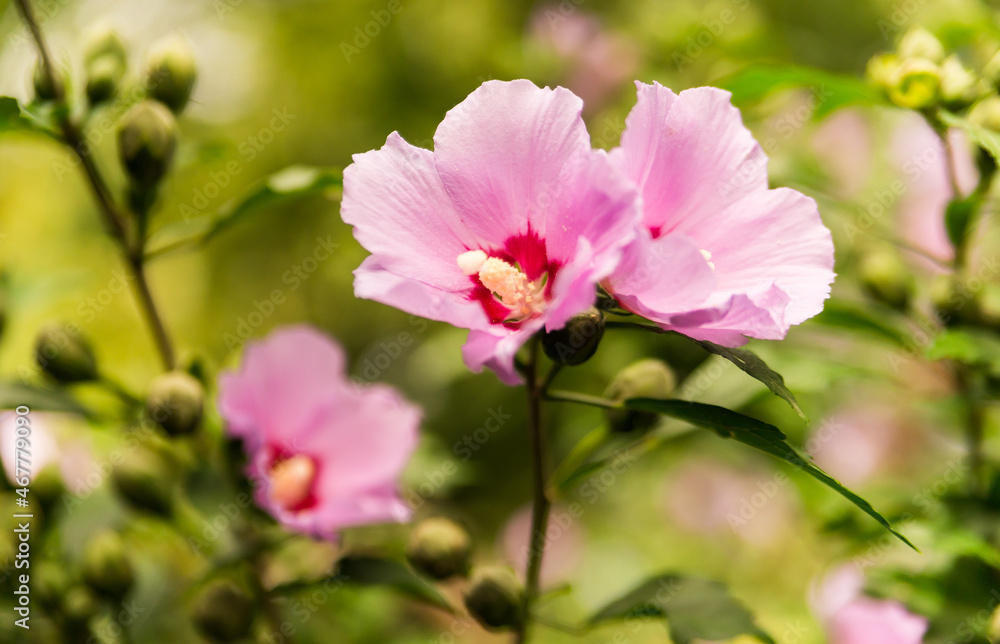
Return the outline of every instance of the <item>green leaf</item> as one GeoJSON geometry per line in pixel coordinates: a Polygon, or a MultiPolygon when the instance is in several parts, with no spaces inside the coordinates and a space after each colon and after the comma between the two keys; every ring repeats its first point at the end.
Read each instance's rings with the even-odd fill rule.
{"type": "Polygon", "coordinates": [[[341,171],[332,169],[306,166],[291,166],[269,177],[240,199],[229,203],[212,216],[200,217],[167,225],[158,230],[150,239],[148,255],[157,255],[180,247],[204,244],[226,229],[242,221],[255,210],[289,200],[322,193],[342,185],[341,171]]]}
{"type": "Polygon", "coordinates": [[[731,596],[722,583],[670,573],[659,575],[647,580],[631,591],[602,608],[590,618],[589,624],[594,625],[610,621],[639,617],[663,617],[667,619],[671,638],[677,644],[687,644],[697,639],[714,641],[725,640],[747,633],[768,644],[774,644],[774,640],[754,622],[753,617],[745,607],[731,596]]]}
{"type": "Polygon", "coordinates": [[[337,573],[346,583],[387,586],[409,597],[450,612],[455,611],[447,600],[432,586],[419,577],[408,566],[396,561],[365,556],[346,556],[339,561],[337,573]]]}
{"type": "Polygon", "coordinates": [[[783,377],[772,369],[757,355],[746,349],[725,347],[706,341],[696,341],[702,348],[711,353],[722,357],[730,361],[750,376],[766,385],[773,394],[786,401],[797,414],[804,420],[808,421],[791,391],[786,387],[783,377]]]}
{"type": "Polygon", "coordinates": [[[961,248],[964,243],[977,206],[979,202],[979,195],[973,195],[964,199],[956,199],[949,202],[945,214],[945,224],[949,239],[955,248],[961,248]]]}
{"type": "Polygon", "coordinates": [[[43,125],[38,119],[22,108],[15,98],[0,95],[0,133],[19,131],[35,132],[54,138],[54,133],[43,125]]]}
{"type": "Polygon", "coordinates": [[[68,393],[64,390],[55,388],[49,389],[13,382],[2,382],[0,386],[0,409],[13,409],[23,404],[33,411],[47,411],[72,413],[84,416],[89,415],[88,411],[68,393]]]}
{"type": "Polygon", "coordinates": [[[940,111],[939,116],[940,120],[945,124],[951,127],[957,127],[963,130],[969,137],[973,141],[989,153],[995,160],[1000,161],[1000,134],[970,122],[966,119],[946,111],[940,111]]]}
{"type": "Polygon", "coordinates": [[[899,346],[907,346],[907,336],[905,330],[888,322],[879,316],[873,315],[866,310],[854,305],[837,300],[830,300],[826,305],[821,313],[812,320],[822,325],[861,332],[875,336],[899,346]]]}
{"type": "Polygon", "coordinates": [[[925,351],[925,357],[930,360],[952,360],[966,364],[985,367],[993,376],[1000,376],[1000,339],[994,334],[984,330],[972,328],[954,328],[945,330],[935,336],[925,351]]]}
{"type": "Polygon", "coordinates": [[[906,537],[894,530],[889,522],[872,507],[870,503],[844,486],[810,461],[802,457],[785,440],[785,436],[777,427],[722,407],[678,400],[664,400],[644,398],[627,399],[622,405],[627,408],[659,413],[684,420],[692,424],[709,429],[724,438],[731,438],[790,463],[832,489],[848,500],[913,549],[918,550],[906,537]]]}
{"type": "Polygon", "coordinates": [[[758,102],[776,91],[797,87],[812,89],[816,105],[813,117],[820,119],[842,107],[853,104],[872,105],[884,104],[885,100],[880,92],[855,76],[840,75],[817,69],[791,65],[753,65],[712,84],[732,92],[734,104],[739,105],[758,102]]]}

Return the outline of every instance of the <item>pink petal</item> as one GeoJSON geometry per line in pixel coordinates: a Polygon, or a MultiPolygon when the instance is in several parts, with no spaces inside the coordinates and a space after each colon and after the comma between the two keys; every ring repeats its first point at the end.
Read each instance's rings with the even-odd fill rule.
{"type": "Polygon", "coordinates": [[[928,627],[926,618],[909,613],[898,601],[882,601],[861,597],[842,608],[826,623],[830,644],[919,644],[928,627]]]}
{"type": "Polygon", "coordinates": [[[354,236],[377,260],[381,269],[447,292],[463,292],[468,290],[469,282],[456,263],[457,257],[468,250],[479,248],[479,243],[453,206],[434,165],[434,153],[411,145],[394,132],[380,150],[354,155],[354,163],[344,170],[344,193],[341,210],[343,220],[354,227],[354,236]]]}
{"type": "Polygon", "coordinates": [[[640,188],[643,200],[643,222],[661,234],[698,230],[709,216],[744,196],[767,188],[767,157],[742,122],[739,110],[730,103],[730,94],[722,90],[705,87],[686,90],[678,96],[658,83],[647,85],[637,82],[638,100],[627,119],[620,146],[611,157],[640,188]]]}
{"type": "Polygon", "coordinates": [[[331,407],[349,386],[344,377],[346,362],[342,349],[322,334],[308,326],[292,326],[273,331],[265,340],[248,343],[240,370],[221,375],[219,381],[219,412],[226,419],[230,435],[253,440],[263,437],[275,440],[283,436],[293,436],[307,428],[320,412],[331,407]]]}
{"type": "Polygon", "coordinates": [[[586,167],[592,154],[589,137],[581,115],[583,101],[566,89],[541,89],[525,79],[508,82],[487,81],[447,114],[435,133],[435,162],[446,190],[467,224],[479,238],[500,246],[511,236],[533,231],[546,239],[545,213],[550,205],[563,199],[567,180],[586,167]]]}
{"type": "Polygon", "coordinates": [[[484,366],[494,371],[502,382],[512,386],[520,384],[524,381],[514,366],[514,360],[518,350],[543,324],[541,319],[532,320],[515,330],[507,330],[502,328],[486,330],[471,330],[462,351],[465,363],[473,372],[479,372],[484,366]]]}

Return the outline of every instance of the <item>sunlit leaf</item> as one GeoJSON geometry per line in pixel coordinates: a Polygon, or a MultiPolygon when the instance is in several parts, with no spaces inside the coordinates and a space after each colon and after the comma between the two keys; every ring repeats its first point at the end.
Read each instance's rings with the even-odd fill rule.
{"type": "Polygon", "coordinates": [[[945,330],[935,336],[925,351],[925,356],[930,360],[952,360],[971,365],[983,366],[996,376],[1000,376],[1000,338],[988,331],[972,328],[956,328],[945,330]]]}
{"type": "Polygon", "coordinates": [[[20,131],[38,133],[51,137],[55,134],[43,125],[38,119],[24,109],[15,98],[0,95],[0,133],[20,131]]]}
{"type": "Polygon", "coordinates": [[[644,398],[635,398],[624,401],[625,408],[655,412],[681,419],[695,425],[709,429],[724,438],[731,438],[783,460],[795,466],[838,493],[875,520],[894,535],[916,550],[915,546],[904,536],[893,529],[889,522],[872,507],[870,503],[847,488],[827,474],[809,460],[801,456],[785,440],[785,435],[777,428],[767,423],[721,407],[678,400],[664,400],[644,398]]]}
{"type": "Polygon", "coordinates": [[[749,611],[731,596],[722,583],[674,574],[662,574],[645,581],[634,589],[600,609],[588,621],[591,626],[605,622],[640,617],[663,617],[667,619],[670,635],[675,644],[685,644],[697,640],[720,641],[743,635],[751,635],[768,644],[774,644],[774,640],[758,627],[749,611]]]}
{"type": "Polygon", "coordinates": [[[960,128],[968,135],[970,139],[989,153],[995,160],[1000,161],[1000,134],[970,122],[966,119],[954,114],[943,111],[938,115],[942,122],[949,126],[960,128]]]}

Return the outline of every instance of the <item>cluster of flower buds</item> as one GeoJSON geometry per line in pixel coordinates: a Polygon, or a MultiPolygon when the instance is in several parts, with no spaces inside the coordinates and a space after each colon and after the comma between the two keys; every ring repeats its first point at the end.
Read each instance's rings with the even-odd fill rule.
{"type": "Polygon", "coordinates": [[[916,27],[903,34],[894,51],[880,54],[872,58],[868,66],[868,75],[871,81],[883,90],[890,101],[901,107],[917,110],[931,110],[941,107],[955,111],[961,111],[987,101],[996,102],[997,81],[1000,77],[1000,52],[977,74],[970,70],[957,54],[948,55],[942,43],[926,29],[916,27]]]}
{"type": "Polygon", "coordinates": [[[127,68],[127,52],[123,39],[112,29],[105,26],[92,28],[83,51],[86,75],[86,96],[91,105],[98,105],[111,99],[116,95],[127,68]]]}
{"type": "Polygon", "coordinates": [[[492,630],[516,628],[521,623],[524,592],[522,584],[509,567],[490,564],[471,566],[472,540],[467,530],[453,520],[442,517],[432,517],[421,521],[413,527],[406,549],[406,555],[411,566],[420,573],[436,581],[441,581],[457,577],[469,577],[463,593],[463,599],[467,610],[483,627],[492,630]]]}

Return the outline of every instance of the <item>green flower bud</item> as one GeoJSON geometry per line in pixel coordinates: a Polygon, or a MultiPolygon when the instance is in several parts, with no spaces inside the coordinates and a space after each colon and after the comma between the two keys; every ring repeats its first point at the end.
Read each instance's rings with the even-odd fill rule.
{"type": "Polygon", "coordinates": [[[899,60],[895,54],[882,53],[872,57],[867,64],[866,75],[873,84],[887,93],[892,84],[900,64],[899,60]]]}
{"type": "Polygon", "coordinates": [[[474,570],[469,586],[464,595],[464,603],[470,614],[484,627],[492,629],[516,628],[522,622],[522,608],[524,589],[510,568],[498,566],[483,566],[474,570]]]}
{"type": "Polygon", "coordinates": [[[915,286],[912,274],[897,253],[887,249],[880,249],[873,252],[866,253],[862,258],[859,265],[859,276],[862,286],[869,295],[891,307],[904,311],[908,305],[915,286]]]}
{"type": "Polygon", "coordinates": [[[467,574],[472,546],[471,537],[463,527],[447,518],[437,517],[423,520],[413,528],[406,550],[407,559],[414,568],[435,579],[444,579],[457,575],[467,574]]]}
{"type": "Polygon", "coordinates": [[[172,371],[157,377],[151,384],[146,400],[146,414],[159,424],[170,435],[186,435],[192,433],[197,427],[202,417],[204,401],[204,393],[201,383],[189,374],[181,371],[172,371]]]}
{"type": "Polygon", "coordinates": [[[57,382],[65,384],[92,380],[97,377],[96,359],[89,343],[78,331],[74,332],[69,326],[51,325],[40,330],[35,343],[35,360],[39,367],[57,382]]]}
{"type": "Polygon", "coordinates": [[[249,633],[254,617],[254,606],[252,601],[238,586],[227,580],[215,580],[206,585],[198,594],[193,603],[191,611],[192,620],[198,631],[211,640],[218,642],[233,642],[241,639],[249,633]]]}
{"type": "Polygon", "coordinates": [[[42,606],[46,609],[53,612],[61,610],[63,599],[70,587],[71,579],[65,564],[48,561],[42,561],[37,567],[33,566],[34,572],[31,576],[32,592],[42,606]]]}
{"type": "Polygon", "coordinates": [[[942,100],[949,109],[963,109],[971,105],[985,92],[977,77],[963,65],[957,56],[949,56],[941,65],[940,69],[941,83],[940,88],[942,100]]]}
{"type": "Polygon", "coordinates": [[[126,552],[125,546],[120,536],[113,531],[103,531],[94,536],[86,545],[82,562],[82,573],[84,581],[96,592],[115,601],[120,601],[133,585],[134,577],[133,569],[126,552]]]}
{"type": "Polygon", "coordinates": [[[115,465],[112,471],[112,481],[117,492],[135,509],[165,516],[169,515],[172,507],[173,487],[173,478],[170,466],[158,453],[146,447],[138,447],[126,459],[115,465]]]}
{"type": "Polygon", "coordinates": [[[1000,132],[1000,96],[994,95],[981,101],[975,105],[969,113],[968,120],[973,123],[980,126],[996,132],[1000,132]]]}
{"type": "Polygon", "coordinates": [[[975,296],[976,304],[976,310],[979,323],[1000,333],[1000,284],[990,283],[986,283],[980,292],[975,296]]]}
{"type": "Polygon", "coordinates": [[[603,313],[596,308],[592,307],[571,317],[563,328],[550,332],[544,332],[542,338],[542,344],[545,354],[555,363],[568,366],[582,364],[595,354],[603,336],[605,325],[603,313]]]}
{"type": "Polygon", "coordinates": [[[62,616],[69,626],[84,631],[89,620],[95,616],[101,608],[93,595],[86,587],[76,586],[68,590],[62,600],[62,616]]]}
{"type": "Polygon", "coordinates": [[[931,285],[931,301],[935,312],[940,322],[946,326],[950,326],[976,318],[975,307],[970,296],[966,291],[956,276],[952,274],[938,276],[931,285]]]}
{"type": "Polygon", "coordinates": [[[127,65],[127,51],[124,42],[114,29],[107,25],[98,25],[91,28],[85,36],[84,53],[85,64],[89,65],[96,61],[106,57],[111,58],[123,68],[127,65]]]}
{"type": "Polygon", "coordinates": [[[896,105],[909,109],[919,110],[934,106],[940,98],[940,71],[937,65],[927,60],[920,58],[912,58],[903,61],[901,65],[896,69],[890,81],[888,92],[890,100],[896,105]]]}
{"type": "Polygon", "coordinates": [[[124,74],[124,70],[111,57],[103,57],[87,67],[86,94],[89,102],[94,106],[110,99],[115,95],[120,81],[124,74]]]}
{"type": "Polygon", "coordinates": [[[127,66],[127,53],[124,43],[115,31],[107,27],[97,27],[89,33],[85,47],[86,91],[88,99],[93,106],[113,97],[124,74],[127,66]]]}
{"type": "Polygon", "coordinates": [[[48,512],[62,496],[66,491],[64,483],[60,472],[58,466],[51,464],[41,469],[31,480],[31,492],[39,502],[44,512],[48,512]]]}
{"type": "Polygon", "coordinates": [[[178,129],[173,114],[162,104],[156,101],[147,100],[138,104],[125,115],[119,133],[119,152],[122,163],[135,184],[143,189],[153,188],[160,181],[170,168],[177,147],[178,129]]]}
{"type": "MultiPolygon", "coordinates": [[[[649,398],[666,399],[672,394],[676,386],[676,378],[671,368],[665,363],[656,359],[643,359],[628,366],[619,372],[612,380],[605,392],[605,397],[619,403],[631,398],[649,398]]],[[[613,409],[605,413],[611,431],[626,432],[637,429],[645,431],[655,426],[659,421],[659,415],[651,412],[621,409],[613,409]]]]}
{"type": "Polygon", "coordinates": [[[197,76],[196,61],[191,46],[183,37],[177,35],[160,42],[154,49],[149,58],[147,83],[149,96],[160,101],[166,105],[175,113],[179,114],[189,101],[197,76]]]}
{"type": "MultiPolygon", "coordinates": [[[[40,59],[36,64],[33,75],[33,86],[36,100],[41,101],[51,101],[57,99],[57,91],[47,74],[46,74],[43,62],[40,59]]],[[[56,82],[61,82],[57,77],[56,82]]]]}
{"type": "Polygon", "coordinates": [[[905,33],[901,39],[897,48],[897,54],[902,59],[923,59],[935,63],[941,62],[945,55],[944,47],[941,43],[932,33],[921,27],[914,27],[905,33]]]}

